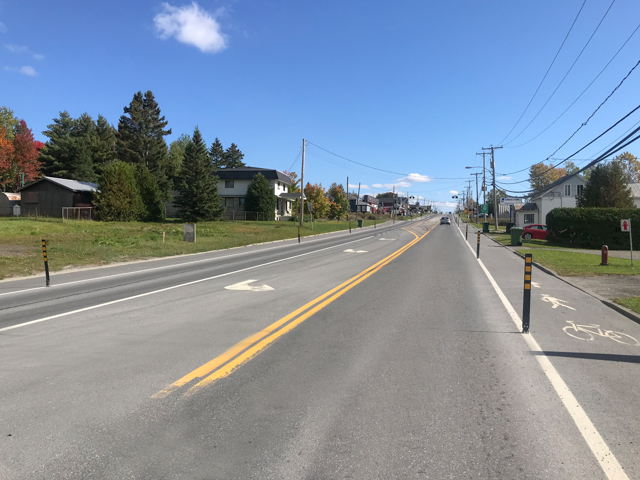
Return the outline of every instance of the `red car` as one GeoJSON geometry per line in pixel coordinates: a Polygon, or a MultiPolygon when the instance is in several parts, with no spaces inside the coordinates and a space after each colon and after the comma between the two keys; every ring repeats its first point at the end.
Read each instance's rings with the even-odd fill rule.
{"type": "Polygon", "coordinates": [[[548,232],[546,225],[536,224],[526,226],[523,230],[522,237],[524,240],[539,239],[545,240],[548,232]]]}

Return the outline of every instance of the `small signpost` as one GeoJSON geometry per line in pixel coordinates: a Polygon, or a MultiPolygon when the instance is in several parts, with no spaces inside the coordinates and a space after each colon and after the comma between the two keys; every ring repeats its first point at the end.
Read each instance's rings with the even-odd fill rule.
{"type": "Polygon", "coordinates": [[[633,269],[633,247],[632,240],[631,223],[630,219],[622,219],[621,222],[621,231],[624,232],[629,232],[630,243],[631,265],[633,269]]]}

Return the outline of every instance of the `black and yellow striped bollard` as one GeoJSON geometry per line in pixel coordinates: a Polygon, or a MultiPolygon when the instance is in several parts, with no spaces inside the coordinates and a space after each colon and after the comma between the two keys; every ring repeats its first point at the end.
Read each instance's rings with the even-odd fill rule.
{"type": "Polygon", "coordinates": [[[42,239],[42,247],[44,260],[44,264],[46,277],[46,286],[49,287],[50,285],[50,277],[49,272],[47,255],[46,246],[46,240],[42,239]]]}
{"type": "Polygon", "coordinates": [[[530,325],[530,311],[531,289],[532,261],[532,254],[526,254],[525,257],[524,289],[523,308],[523,314],[522,318],[523,328],[523,333],[528,333],[530,325]]]}
{"type": "Polygon", "coordinates": [[[480,254],[480,236],[481,234],[479,230],[477,233],[477,258],[479,258],[480,254]]]}

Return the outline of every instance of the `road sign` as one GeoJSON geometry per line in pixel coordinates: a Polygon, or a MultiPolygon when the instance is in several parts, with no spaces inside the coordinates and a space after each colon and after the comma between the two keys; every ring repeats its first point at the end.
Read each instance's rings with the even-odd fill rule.
{"type": "Polygon", "coordinates": [[[621,231],[624,232],[629,232],[631,227],[630,219],[622,219],[621,222],[621,231]]]}
{"type": "Polygon", "coordinates": [[[510,205],[521,204],[522,202],[523,201],[519,198],[506,196],[504,197],[500,197],[500,204],[505,205],[510,205]]]}
{"type": "Polygon", "coordinates": [[[481,213],[486,213],[484,214],[488,213],[488,205],[486,204],[482,204],[481,207],[481,213]]]}

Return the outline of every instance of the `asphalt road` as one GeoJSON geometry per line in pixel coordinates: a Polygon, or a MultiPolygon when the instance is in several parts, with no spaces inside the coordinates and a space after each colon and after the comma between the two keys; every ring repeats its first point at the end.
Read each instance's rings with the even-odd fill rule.
{"type": "Polygon", "coordinates": [[[640,478],[640,421],[639,416],[640,326],[558,279],[534,269],[530,335],[520,333],[524,264],[518,256],[482,237],[480,261],[476,259],[473,231],[467,243],[457,225],[439,226],[436,218],[347,234],[332,235],[221,252],[57,275],[52,288],[41,288],[42,278],[0,283],[0,478],[274,479],[509,478],[640,478]]]}

